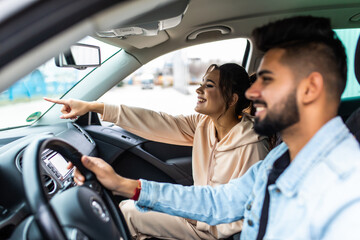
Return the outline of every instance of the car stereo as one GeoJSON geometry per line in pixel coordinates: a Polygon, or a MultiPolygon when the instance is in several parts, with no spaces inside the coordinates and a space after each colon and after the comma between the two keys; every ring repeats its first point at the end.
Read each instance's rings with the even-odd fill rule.
{"type": "Polygon", "coordinates": [[[48,149],[46,149],[42,154],[42,159],[45,164],[52,174],[57,177],[58,180],[63,183],[66,182],[71,182],[71,174],[73,170],[74,169],[67,169],[68,164],[69,162],[60,154],[52,150],[48,149]]]}

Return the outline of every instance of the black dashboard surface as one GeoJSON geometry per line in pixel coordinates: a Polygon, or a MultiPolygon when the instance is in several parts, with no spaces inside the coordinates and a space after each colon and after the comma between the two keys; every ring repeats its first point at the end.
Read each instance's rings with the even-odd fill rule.
{"type": "MultiPolygon", "coordinates": [[[[7,130],[0,132],[0,224],[0,239],[6,239],[16,226],[27,217],[30,213],[26,205],[25,195],[23,187],[22,171],[26,171],[26,169],[22,169],[22,156],[27,145],[36,139],[44,135],[56,137],[66,141],[77,148],[82,154],[93,156],[97,156],[96,145],[94,141],[81,127],[74,123],[70,122],[56,124],[49,126],[38,126],[24,127],[16,129],[7,130]]],[[[44,158],[42,166],[42,175],[44,183],[44,187],[50,198],[63,188],[70,182],[69,171],[62,176],[59,171],[52,170],[56,160],[61,164],[66,164],[59,155],[54,152],[43,154],[44,158]]]]}
{"type": "MultiPolygon", "coordinates": [[[[42,126],[36,125],[0,131],[0,239],[6,239],[25,234],[28,230],[33,217],[26,201],[22,172],[26,171],[22,164],[22,158],[26,148],[29,144],[44,136],[57,138],[65,141],[76,148],[81,154],[99,157],[105,160],[114,167],[115,171],[121,175],[135,179],[141,178],[150,180],[188,185],[192,185],[191,168],[191,158],[192,148],[187,146],[178,146],[154,142],[142,138],[116,126],[105,126],[101,124],[89,125],[82,127],[77,124],[82,124],[79,120],[75,123],[69,121],[62,123],[42,126]]],[[[41,176],[44,190],[48,198],[52,200],[63,194],[56,194],[67,191],[73,184],[71,173],[66,170],[67,162],[55,152],[47,151],[42,152],[41,176]]],[[[122,197],[116,196],[115,201],[121,201],[122,197]]]]}

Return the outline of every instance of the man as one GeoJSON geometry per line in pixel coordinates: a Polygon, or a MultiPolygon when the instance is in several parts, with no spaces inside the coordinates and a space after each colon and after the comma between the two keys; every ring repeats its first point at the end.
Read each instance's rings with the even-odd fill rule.
{"type": "MultiPolygon", "coordinates": [[[[265,159],[251,167],[245,175],[226,184],[214,188],[207,186],[193,186],[189,187],[141,180],[141,189],[138,181],[123,178],[115,173],[111,166],[100,159],[83,156],[82,161],[85,166],[94,172],[101,183],[115,193],[137,200],[136,204],[142,211],[153,210],[206,222],[212,225],[245,219],[241,239],[349,239],[358,238],[360,230],[358,217],[360,213],[360,147],[340,118],[336,117],[341,95],[345,87],[347,68],[344,48],[331,28],[329,20],[323,18],[307,17],[295,17],[271,23],[254,31],[255,45],[265,53],[257,72],[258,78],[245,95],[253,101],[256,108],[256,119],[255,130],[261,134],[270,135],[279,131],[284,142],[269,153],[265,159]]],[[[81,185],[85,178],[76,170],[75,181],[81,185]]],[[[70,117],[77,115],[71,106],[66,106],[70,117]]]]}

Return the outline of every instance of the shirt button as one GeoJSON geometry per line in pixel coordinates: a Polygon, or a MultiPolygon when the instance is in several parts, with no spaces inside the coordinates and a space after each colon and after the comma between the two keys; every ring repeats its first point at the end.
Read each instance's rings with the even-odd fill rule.
{"type": "Polygon", "coordinates": [[[276,193],[280,193],[282,191],[278,188],[276,188],[275,191],[276,193]]]}
{"type": "Polygon", "coordinates": [[[246,210],[250,211],[252,206],[250,202],[248,205],[247,203],[246,210]]]}
{"type": "Polygon", "coordinates": [[[249,219],[248,221],[248,225],[251,226],[255,225],[254,224],[253,221],[249,219]]]}

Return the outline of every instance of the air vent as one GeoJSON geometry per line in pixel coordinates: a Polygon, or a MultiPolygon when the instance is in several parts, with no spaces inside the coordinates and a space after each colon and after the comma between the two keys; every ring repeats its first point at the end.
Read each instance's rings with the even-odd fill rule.
{"type": "Polygon", "coordinates": [[[55,182],[50,176],[46,175],[42,175],[42,180],[44,184],[44,187],[48,194],[50,194],[54,193],[56,189],[56,185],[55,182]]]}
{"type": "Polygon", "coordinates": [[[83,132],[82,130],[77,124],[73,123],[73,125],[78,131],[83,132]]]}
{"type": "Polygon", "coordinates": [[[23,158],[22,154],[19,158],[18,163],[18,167],[20,171],[22,171],[23,165],[22,166],[23,161],[22,163],[23,159],[23,158]]]}
{"type": "MultiPolygon", "coordinates": [[[[17,155],[15,159],[15,162],[16,166],[20,172],[22,172],[23,166],[23,157],[25,150],[26,149],[22,149],[17,155]]],[[[47,155],[48,155],[49,151],[51,153],[53,153],[53,151],[49,149],[45,149],[42,154],[42,158],[47,155]]]]}
{"type": "Polygon", "coordinates": [[[20,151],[17,155],[15,159],[15,162],[16,166],[20,172],[22,172],[23,166],[23,156],[25,149],[24,149],[20,151]]]}
{"type": "Polygon", "coordinates": [[[86,139],[92,144],[94,144],[94,142],[90,136],[79,126],[77,124],[73,123],[73,125],[86,139]]]}
{"type": "Polygon", "coordinates": [[[93,140],[86,134],[84,134],[85,138],[91,143],[93,144],[93,140]]]}

